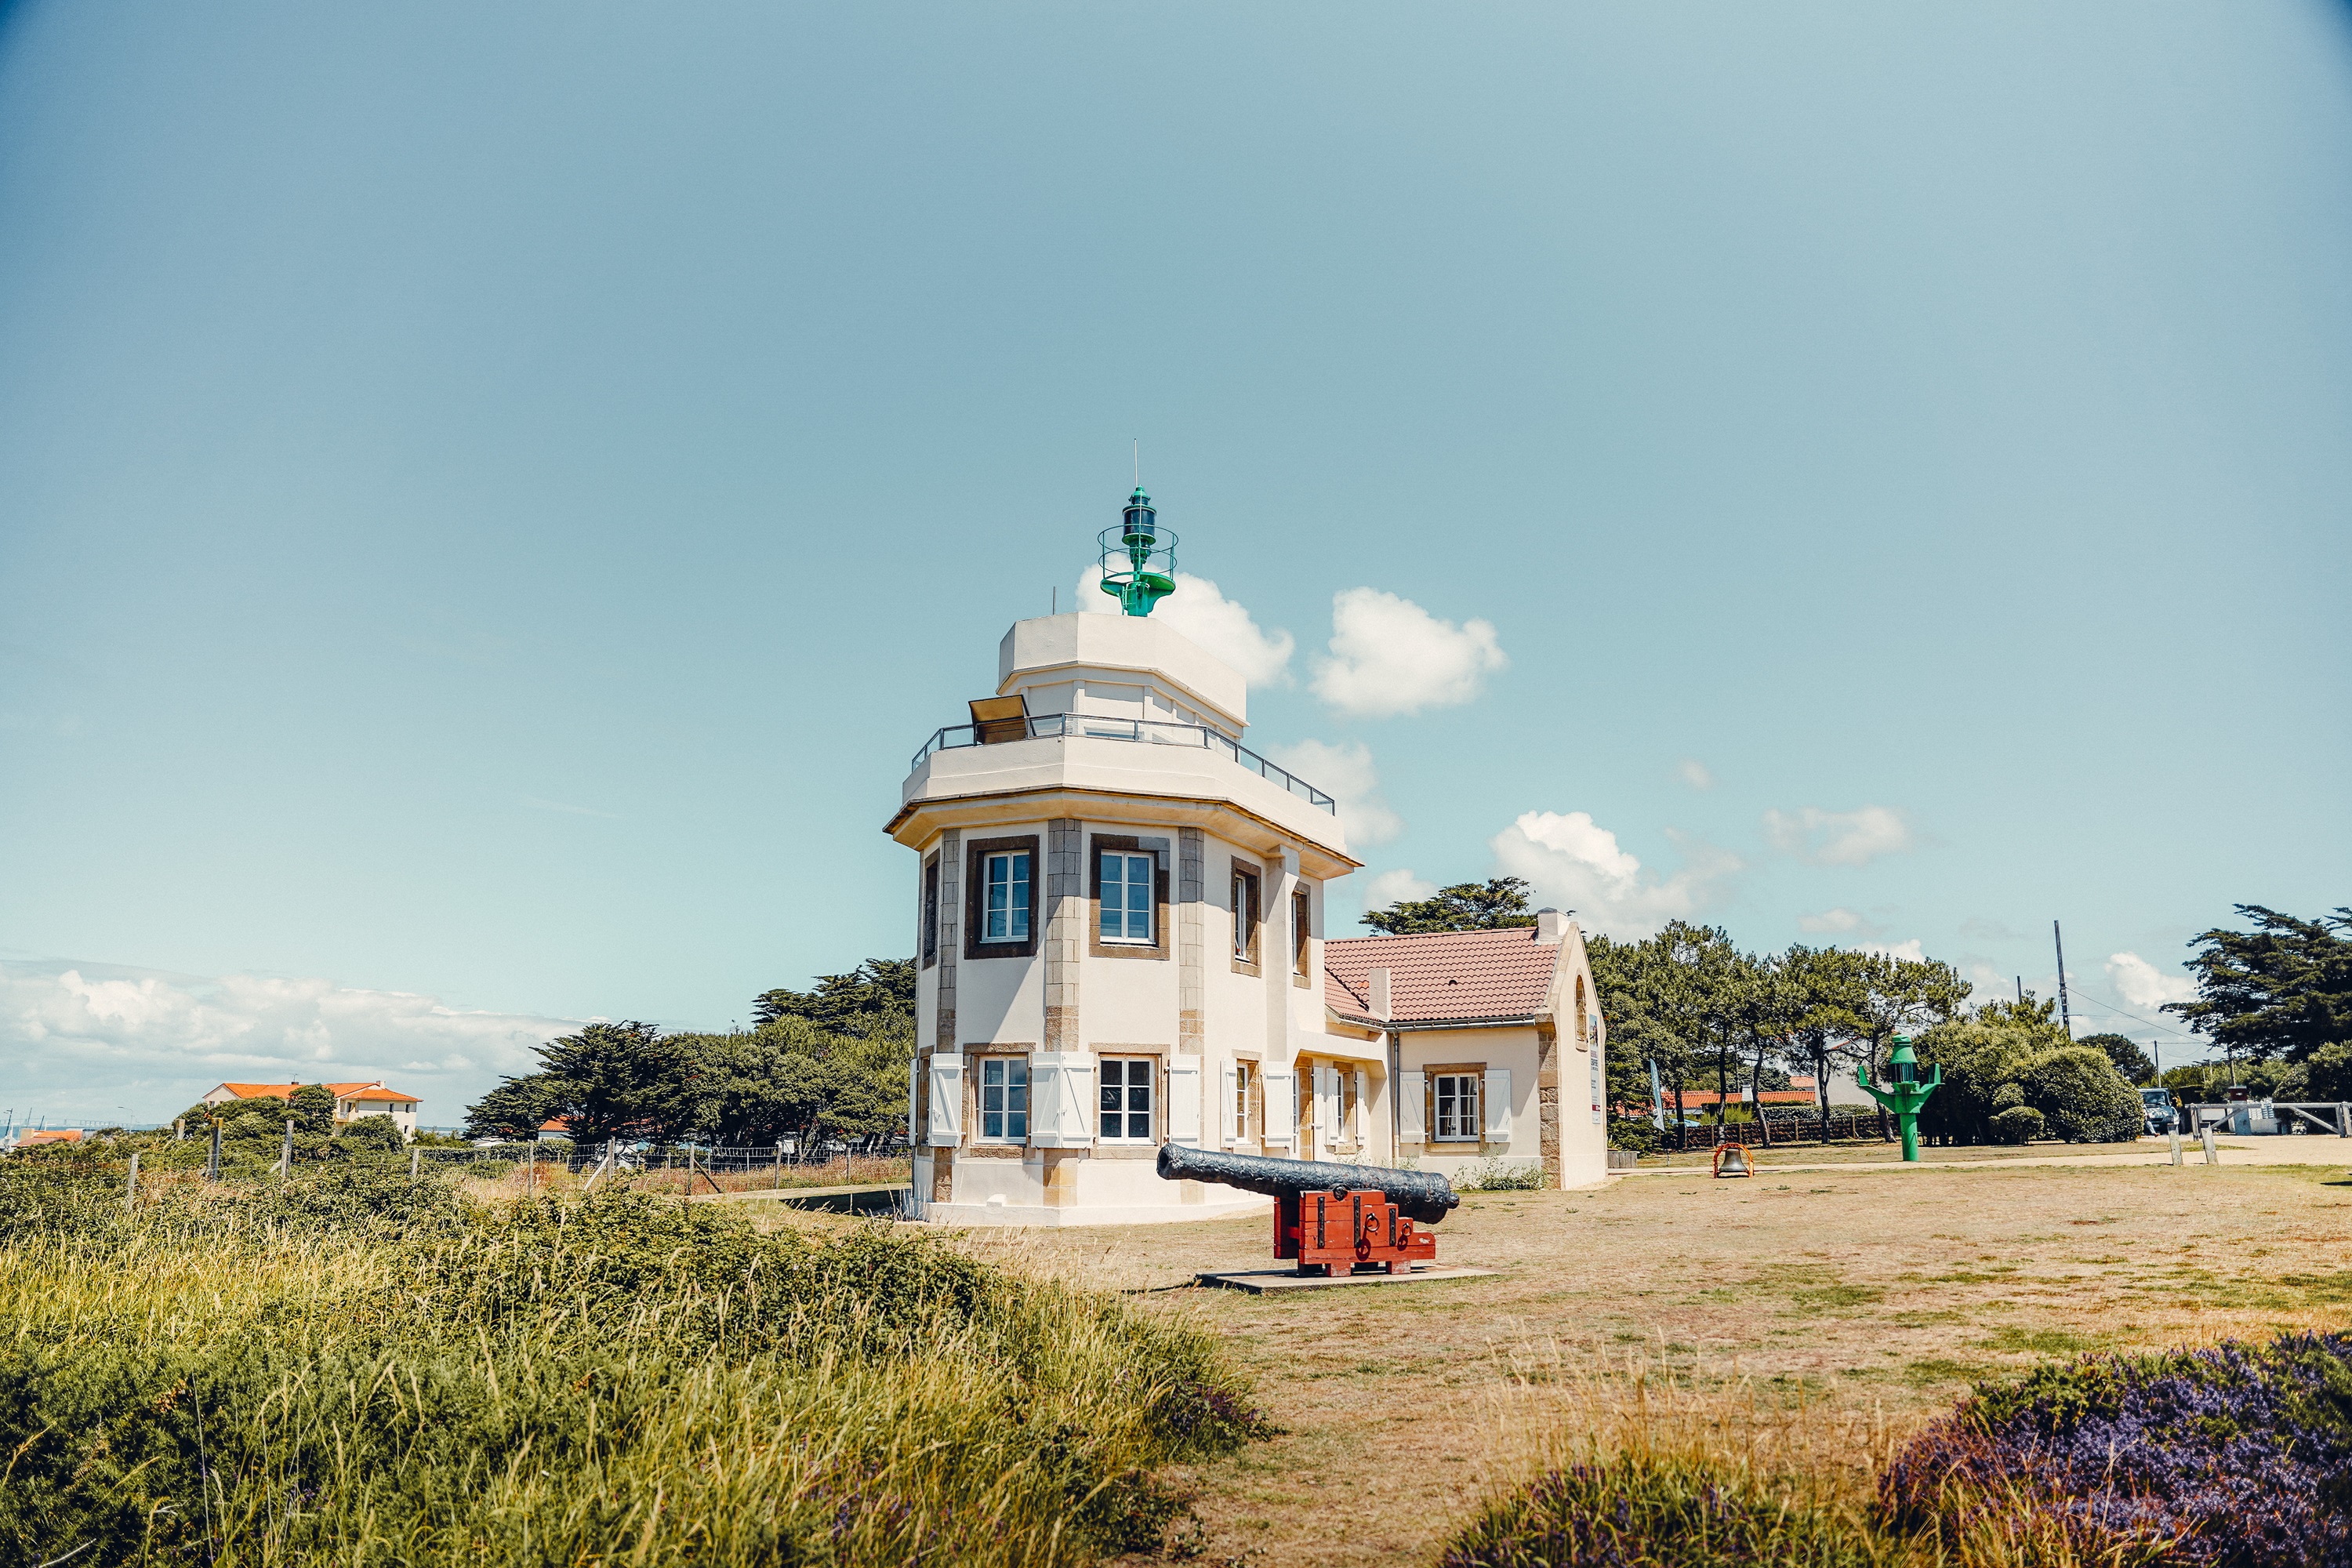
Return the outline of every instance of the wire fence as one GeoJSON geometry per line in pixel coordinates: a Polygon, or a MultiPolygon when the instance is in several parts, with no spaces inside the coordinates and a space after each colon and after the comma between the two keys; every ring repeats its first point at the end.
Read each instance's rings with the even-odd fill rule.
{"type": "Polygon", "coordinates": [[[1730,1142],[1768,1147],[1788,1144],[1892,1141],[1895,1134],[1885,1112],[1874,1110],[1833,1111],[1824,1117],[1798,1109],[1773,1107],[1761,1118],[1705,1125],[1688,1124],[1678,1131],[1671,1124],[1660,1134],[1665,1148],[1706,1150],[1730,1142]]]}
{"type": "Polygon", "coordinates": [[[905,1184],[911,1181],[911,1162],[906,1150],[831,1142],[803,1145],[735,1146],[691,1143],[665,1144],[612,1142],[604,1143],[518,1142],[457,1148],[414,1146],[409,1152],[417,1169],[443,1170],[485,1181],[518,1176],[526,1187],[535,1181],[568,1178],[562,1184],[635,1187],[688,1194],[905,1184]]]}

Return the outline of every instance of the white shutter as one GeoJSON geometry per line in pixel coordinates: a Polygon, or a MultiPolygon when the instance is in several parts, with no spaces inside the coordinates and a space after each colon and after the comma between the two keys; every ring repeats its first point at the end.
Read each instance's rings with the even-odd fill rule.
{"type": "Polygon", "coordinates": [[[1234,1065],[1227,1064],[1222,1069],[1223,1092],[1220,1098],[1219,1120],[1223,1142],[1229,1145],[1238,1141],[1240,1135],[1236,1119],[1236,1108],[1239,1087],[1238,1070],[1234,1065]]]}
{"type": "Polygon", "coordinates": [[[1423,1071],[1405,1071],[1400,1075],[1399,1122],[1401,1138],[1425,1139],[1426,1076],[1423,1071]]]}
{"type": "Polygon", "coordinates": [[[1367,1073],[1360,1068],[1354,1071],[1354,1085],[1353,1115],[1342,1131],[1361,1148],[1365,1141],[1369,1089],[1367,1073]]]}
{"type": "Polygon", "coordinates": [[[1060,1056],[1053,1054],[1033,1054],[1029,1059],[1029,1144],[1037,1147],[1059,1147],[1057,1119],[1060,1111],[1060,1056]]]}
{"type": "Polygon", "coordinates": [[[1171,1063],[1166,1068],[1166,1122],[1168,1142],[1196,1145],[1202,1142],[1202,1072],[1198,1063],[1171,1063]]]}
{"type": "Polygon", "coordinates": [[[1265,1121],[1264,1142],[1289,1146],[1296,1142],[1297,1113],[1295,1074],[1286,1070],[1268,1070],[1264,1074],[1265,1090],[1265,1121]]]}
{"type": "Polygon", "coordinates": [[[1092,1146],[1095,1122],[1095,1058],[1087,1052],[1036,1053],[1031,1057],[1032,1145],[1041,1148],[1073,1148],[1092,1146]]]}
{"type": "Polygon", "coordinates": [[[1484,1115],[1484,1134],[1486,1139],[1508,1142],[1511,1127],[1510,1075],[1508,1069],[1494,1068],[1485,1071],[1482,1092],[1484,1115]]]}
{"type": "Polygon", "coordinates": [[[1337,1068],[1319,1064],[1313,1068],[1313,1125],[1319,1142],[1327,1143],[1337,1139],[1337,1068]]]}
{"type": "Polygon", "coordinates": [[[963,1063],[960,1054],[935,1052],[930,1058],[930,1091],[927,1142],[932,1146],[951,1146],[961,1142],[963,1063]]]}

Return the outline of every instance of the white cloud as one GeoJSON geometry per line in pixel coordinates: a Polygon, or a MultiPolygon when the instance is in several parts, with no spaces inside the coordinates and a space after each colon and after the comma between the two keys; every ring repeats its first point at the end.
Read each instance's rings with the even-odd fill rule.
{"type": "Polygon", "coordinates": [[[1980,960],[1971,960],[1966,973],[1971,987],[1971,1000],[1980,1005],[1990,1000],[2015,1000],[2015,976],[2000,973],[1990,963],[1980,960]]]}
{"type": "Polygon", "coordinates": [[[1716,782],[1709,769],[1701,762],[1695,758],[1685,757],[1676,765],[1677,775],[1693,788],[1704,791],[1711,788],[1716,782]]]}
{"type": "Polygon", "coordinates": [[[2185,973],[2168,974],[2133,952],[2111,953],[2105,965],[2108,977],[2127,1003],[2138,1007],[2152,1008],[2171,1002],[2186,1002],[2198,994],[2194,982],[2185,973]]]}
{"type": "Polygon", "coordinates": [[[1897,943],[1866,943],[1859,945],[1855,951],[1916,962],[1924,961],[1923,940],[1915,938],[1897,943]]]}
{"type": "Polygon", "coordinates": [[[1437,884],[1419,878],[1409,868],[1400,868],[1381,872],[1370,879],[1363,890],[1364,907],[1367,911],[1384,909],[1401,901],[1425,900],[1438,891],[1437,884]]]}
{"type": "Polygon", "coordinates": [[[1715,900],[1717,883],[1742,868],[1739,859],[1718,847],[1675,839],[1685,849],[1686,865],[1669,878],[1645,871],[1638,858],[1620,847],[1613,833],[1598,826],[1588,813],[1528,812],[1488,842],[1502,873],[1526,878],[1538,893],[1537,902],[1576,911],[1583,926],[1618,937],[1637,938],[1652,934],[1670,920],[1696,916],[1715,900]]]}
{"type": "Polygon", "coordinates": [[[1343,828],[1351,846],[1392,842],[1402,832],[1403,821],[1379,793],[1377,773],[1369,748],[1360,742],[1335,745],[1310,738],[1290,745],[1268,748],[1272,760],[1334,797],[1343,828]]]}
{"type": "Polygon", "coordinates": [[[1867,921],[1855,911],[1841,906],[1815,914],[1801,914],[1798,921],[1801,930],[1810,933],[1857,933],[1866,938],[1883,934],[1885,927],[1867,921]]]}
{"type": "Polygon", "coordinates": [[[1390,717],[1468,702],[1479,694],[1486,676],[1508,665],[1491,623],[1474,618],[1458,626],[1433,616],[1410,600],[1369,587],[1357,587],[1334,595],[1330,657],[1317,659],[1313,690],[1340,712],[1360,717],[1390,717]]]}
{"type": "Polygon", "coordinates": [[[575,1020],[454,1009],[427,995],[338,986],[328,980],[243,975],[205,978],[106,965],[0,962],[0,1073],[21,1116],[26,1104],[55,1115],[151,1121],[170,1118],[219,1081],[350,1080],[381,1079],[421,1098],[426,1125],[453,1125],[499,1074],[530,1070],[539,1042],[578,1026],[575,1020]]]}
{"type": "Polygon", "coordinates": [[[1763,817],[1767,837],[1778,847],[1811,864],[1829,866],[1862,866],[1877,858],[1912,848],[1915,840],[1905,815],[1893,808],[1866,805],[1852,812],[1829,812],[1809,805],[1790,814],[1769,808],[1763,817]]]}
{"type": "MultiPolygon", "coordinates": [[[[1233,667],[1252,687],[1286,683],[1296,639],[1286,630],[1263,631],[1244,606],[1223,596],[1215,582],[1179,571],[1175,575],[1176,590],[1157,604],[1152,614],[1233,667]]],[[[1100,591],[1103,571],[1098,563],[1087,568],[1079,579],[1077,603],[1083,611],[1120,614],[1118,599],[1100,591]]]]}

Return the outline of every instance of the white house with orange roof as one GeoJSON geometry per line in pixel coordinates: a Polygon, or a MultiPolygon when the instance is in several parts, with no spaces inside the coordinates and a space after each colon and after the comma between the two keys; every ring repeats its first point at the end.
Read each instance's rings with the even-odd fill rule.
{"type": "MultiPolygon", "coordinates": [[[[333,1120],[339,1125],[370,1115],[389,1115],[404,1136],[415,1136],[420,1100],[373,1081],[324,1084],[334,1098],[333,1120]]],[[[301,1085],[299,1081],[275,1084],[225,1082],[201,1096],[200,1104],[217,1105],[239,1100],[270,1098],[288,1102],[301,1085]]]]}
{"type": "MultiPolygon", "coordinates": [[[[1332,940],[1322,944],[1323,990],[1332,1033],[1349,1032],[1381,1042],[1398,1091],[1391,1100],[1391,1133],[1398,1157],[1457,1179],[1475,1169],[1540,1169],[1546,1187],[1596,1186],[1606,1179],[1605,1035],[1580,928],[1559,910],[1544,910],[1531,927],[1332,940]]],[[[1343,1095],[1349,1087],[1342,1076],[1332,1086],[1343,1095]]]]}

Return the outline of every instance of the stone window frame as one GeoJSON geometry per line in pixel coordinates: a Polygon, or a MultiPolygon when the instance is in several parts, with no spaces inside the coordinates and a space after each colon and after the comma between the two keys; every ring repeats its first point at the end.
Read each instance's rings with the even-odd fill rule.
{"type": "Polygon", "coordinates": [[[1001,958],[1029,958],[1036,953],[1041,935],[1041,898],[1045,869],[1040,835],[1029,834],[969,840],[966,847],[964,959],[973,961],[1001,958]],[[1028,899],[1029,935],[1021,941],[989,942],[982,940],[985,892],[983,871],[989,855],[1026,850],[1031,859],[1028,899]]]}
{"type": "Polygon", "coordinates": [[[1425,1145],[1433,1151],[1440,1147],[1455,1148],[1485,1145],[1485,1077],[1488,1064],[1476,1062],[1433,1064],[1423,1068],[1425,1101],[1423,1126],[1425,1145]],[[1475,1111],[1470,1121],[1474,1131],[1470,1137],[1440,1137],[1437,1129],[1437,1079],[1441,1077],[1465,1077],[1473,1082],[1476,1098],[1475,1111]]]}
{"type": "Polygon", "coordinates": [[[1292,913],[1293,984],[1300,988],[1311,988],[1314,900],[1309,885],[1302,880],[1293,892],[1291,903],[1292,913]]]}
{"type": "Polygon", "coordinates": [[[1097,1061],[1097,1104],[1091,1110],[1097,1149],[1137,1151],[1153,1150],[1168,1142],[1167,1072],[1166,1047],[1099,1044],[1090,1049],[1097,1061]],[[1151,1132],[1148,1139],[1106,1139],[1100,1135],[1102,1063],[1111,1059],[1149,1061],[1150,1065],[1151,1132]]]}
{"type": "MultiPolygon", "coordinates": [[[[1261,1152],[1265,1146],[1264,1121],[1265,1103],[1265,1065],[1261,1056],[1254,1052],[1237,1052],[1232,1058],[1238,1078],[1239,1098],[1234,1105],[1236,1126],[1233,1142],[1236,1145],[1255,1144],[1261,1152]]],[[[1223,1109],[1219,1111],[1219,1124],[1222,1128],[1223,1109]]]]}
{"type": "MultiPolygon", "coordinates": [[[[1301,1052],[1293,1066],[1302,1130],[1310,1130],[1313,1123],[1314,1070],[1328,1068],[1338,1072],[1340,1089],[1335,1106],[1340,1131],[1334,1132],[1328,1147],[1361,1152],[1369,1146],[1370,1113],[1363,1109],[1369,1104],[1371,1088],[1369,1069],[1361,1060],[1344,1057],[1318,1057],[1301,1052]],[[1360,1075],[1364,1080],[1360,1095],[1356,1083],[1360,1075]],[[1351,1118],[1350,1110],[1360,1113],[1351,1118]]],[[[1318,1135],[1318,1152],[1325,1145],[1318,1135]]]]}
{"type": "Polygon", "coordinates": [[[1026,1148],[1035,1131],[1037,1113],[1029,1046],[991,1045],[968,1047],[969,1111],[965,1142],[968,1146],[998,1150],[1026,1148]],[[1021,1138],[985,1135],[983,1119],[985,1064],[992,1061],[1022,1063],[1025,1075],[1022,1086],[1027,1103],[1021,1114],[1026,1119],[1021,1138]]]}
{"type": "Polygon", "coordinates": [[[940,931],[941,873],[940,856],[935,853],[925,858],[922,870],[920,952],[922,968],[936,967],[940,957],[940,931]]]}
{"type": "Polygon", "coordinates": [[[1156,846],[1147,846],[1134,835],[1090,834],[1087,854],[1087,949],[1089,957],[1168,961],[1173,952],[1171,939],[1171,877],[1164,852],[1156,846]],[[1107,943],[1100,936],[1102,854],[1106,851],[1149,855],[1154,865],[1153,942],[1148,944],[1121,942],[1107,943]]]}
{"type": "Polygon", "coordinates": [[[1234,856],[1230,862],[1228,883],[1229,908],[1234,923],[1233,941],[1229,949],[1232,969],[1235,973],[1255,976],[1262,974],[1262,955],[1265,917],[1263,890],[1266,880],[1265,868],[1257,862],[1234,856]],[[1247,890],[1243,898],[1234,895],[1243,889],[1247,890]],[[1234,906],[1246,901],[1247,910],[1234,906]],[[1246,933],[1246,946],[1241,940],[1246,933]]]}

